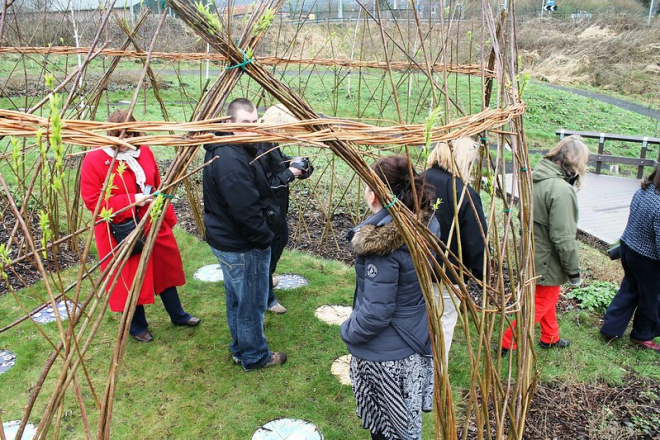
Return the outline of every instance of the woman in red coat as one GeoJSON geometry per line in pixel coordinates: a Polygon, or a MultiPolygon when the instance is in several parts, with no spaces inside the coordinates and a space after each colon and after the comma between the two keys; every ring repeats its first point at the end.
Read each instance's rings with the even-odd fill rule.
{"type": "MultiPolygon", "coordinates": [[[[87,208],[93,213],[101,198],[99,213],[104,209],[116,214],[111,219],[116,224],[132,219],[135,214],[142,219],[147,213],[153,188],[158,188],[161,182],[158,167],[152,151],[146,146],[140,146],[134,151],[126,147],[97,149],[87,154],[82,164],[81,179],[81,195],[87,208]],[[112,188],[107,198],[104,185],[115,154],[117,158],[114,162],[112,188]],[[116,213],[134,202],[138,203],[136,208],[116,213]]],[[[150,342],[154,339],[149,332],[143,304],[154,304],[154,293],[159,295],[173,323],[180,326],[197,326],[201,320],[185,312],[181,306],[176,286],[186,284],[180,253],[172,230],[177,220],[172,205],[168,205],[149,259],[129,333],[141,342],[150,342]]],[[[109,303],[111,311],[122,312],[141,258],[139,253],[128,258],[110,295],[109,303]]],[[[101,260],[118,245],[107,222],[100,222],[94,229],[96,245],[101,260]]],[[[136,120],[124,110],[117,110],[109,118],[110,122],[121,123],[136,120]]],[[[120,136],[120,130],[109,130],[108,136],[120,136]]],[[[100,265],[103,270],[109,265],[109,260],[100,265]]],[[[107,284],[108,290],[113,285],[114,279],[107,284]]],[[[125,133],[128,138],[133,133],[125,133]]]]}

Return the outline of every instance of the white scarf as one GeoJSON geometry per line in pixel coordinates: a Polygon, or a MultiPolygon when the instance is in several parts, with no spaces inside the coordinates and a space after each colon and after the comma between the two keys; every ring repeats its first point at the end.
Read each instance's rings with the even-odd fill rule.
{"type": "Polygon", "coordinates": [[[108,147],[102,150],[111,157],[116,157],[116,160],[120,161],[124,161],[133,172],[135,176],[136,182],[143,193],[144,191],[144,186],[146,182],[146,176],[143,169],[137,161],[136,158],[140,157],[140,149],[132,150],[128,150],[121,152],[114,148],[108,147]]]}

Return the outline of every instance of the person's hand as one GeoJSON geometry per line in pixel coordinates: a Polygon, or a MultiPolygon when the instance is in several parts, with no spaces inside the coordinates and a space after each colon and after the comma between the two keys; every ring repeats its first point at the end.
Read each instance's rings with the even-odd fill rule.
{"type": "Polygon", "coordinates": [[[297,177],[301,176],[303,172],[301,169],[294,167],[288,167],[289,171],[296,177],[297,177]]]}
{"type": "Polygon", "coordinates": [[[583,283],[583,279],[579,274],[578,276],[573,278],[569,279],[569,283],[571,287],[579,287],[583,283]]]}
{"type": "MultiPolygon", "coordinates": [[[[295,177],[299,177],[303,174],[303,170],[299,168],[293,167],[289,167],[289,169],[293,174],[295,177]]],[[[291,159],[290,163],[302,162],[303,158],[301,157],[295,157],[291,159]]]]}
{"type": "Polygon", "coordinates": [[[136,195],[135,193],[135,201],[138,207],[142,207],[146,205],[152,201],[152,196],[141,193],[137,193],[136,195]]]}

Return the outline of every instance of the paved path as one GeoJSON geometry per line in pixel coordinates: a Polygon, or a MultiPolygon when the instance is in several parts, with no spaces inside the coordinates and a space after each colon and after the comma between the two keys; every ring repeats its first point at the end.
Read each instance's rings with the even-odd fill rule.
{"type": "MultiPolygon", "coordinates": [[[[630,203],[636,190],[640,188],[640,180],[632,178],[587,173],[583,188],[577,192],[580,215],[577,229],[607,244],[612,244],[618,241],[627,223],[630,203]]],[[[511,194],[511,175],[507,174],[507,192],[511,194]]]]}
{"type": "Polygon", "coordinates": [[[628,218],[630,203],[634,194],[640,187],[640,180],[633,178],[592,174],[588,174],[583,190],[578,191],[578,202],[580,210],[580,218],[578,224],[579,229],[588,234],[595,237],[604,242],[612,244],[618,241],[625,228],[628,218]]]}

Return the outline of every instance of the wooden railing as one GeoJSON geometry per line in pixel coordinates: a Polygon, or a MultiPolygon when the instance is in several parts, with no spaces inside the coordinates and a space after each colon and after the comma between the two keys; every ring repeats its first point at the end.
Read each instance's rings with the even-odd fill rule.
{"type": "Polygon", "coordinates": [[[561,139],[570,135],[578,135],[584,138],[599,140],[598,150],[598,154],[590,154],[590,160],[596,161],[596,174],[600,174],[603,162],[620,164],[633,165],[638,166],[637,178],[640,179],[644,176],[644,167],[656,167],[660,158],[660,147],[657,159],[647,159],[648,146],[653,145],[660,146],[660,138],[656,137],[647,137],[624,135],[606,133],[575,131],[562,129],[558,129],[555,134],[561,139]],[[606,140],[636,143],[641,144],[641,150],[638,158],[608,155],[604,154],[604,144],[606,140]]]}

